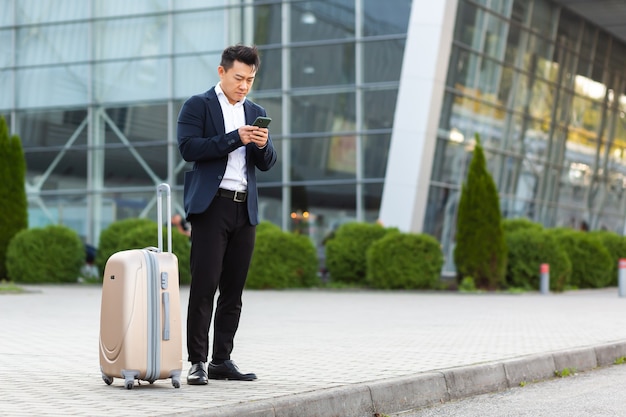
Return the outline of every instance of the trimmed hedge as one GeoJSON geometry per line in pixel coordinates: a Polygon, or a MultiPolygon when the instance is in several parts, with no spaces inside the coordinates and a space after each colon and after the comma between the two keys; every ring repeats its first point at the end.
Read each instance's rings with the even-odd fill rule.
{"type": "Polygon", "coordinates": [[[563,291],[570,281],[572,270],[572,264],[566,252],[560,245],[554,236],[548,232],[534,227],[519,228],[515,231],[505,235],[509,252],[506,279],[509,286],[517,287],[532,290],[538,290],[540,285],[540,265],[544,263],[550,264],[550,290],[555,291],[563,291]]]}
{"type": "Polygon", "coordinates": [[[598,236],[591,233],[568,229],[560,228],[555,228],[550,231],[568,255],[572,265],[571,285],[578,288],[600,288],[608,286],[612,279],[612,259],[610,253],[604,246],[598,236]]]}
{"type": "Polygon", "coordinates": [[[255,248],[253,254],[246,284],[246,288],[255,289],[276,289],[306,287],[310,287],[318,285],[320,281],[317,275],[318,261],[314,244],[307,236],[286,232],[277,227],[264,226],[257,229],[255,248]]]}
{"type": "Polygon", "coordinates": [[[534,222],[527,218],[514,218],[510,219],[503,219],[502,224],[505,234],[510,233],[508,234],[521,230],[531,229],[533,230],[540,231],[544,229],[542,224],[534,222]]]}
{"type": "Polygon", "coordinates": [[[59,283],[76,282],[81,273],[81,269],[85,262],[85,248],[78,234],[73,230],[65,226],[57,225],[52,225],[42,228],[35,228],[22,230],[10,242],[7,252],[7,268],[8,278],[16,282],[29,283],[59,283]]]}
{"type": "Polygon", "coordinates": [[[331,281],[344,283],[366,285],[366,277],[367,263],[366,256],[367,250],[372,243],[383,237],[391,231],[398,233],[398,229],[386,228],[378,224],[351,222],[342,225],[336,230],[334,234],[326,243],[326,266],[330,276],[331,281]]]}
{"type": "Polygon", "coordinates": [[[609,231],[594,231],[590,233],[594,236],[598,237],[611,256],[612,260],[612,266],[611,279],[608,284],[610,286],[618,286],[619,260],[626,257],[626,237],[618,235],[619,234],[609,231]]]}
{"type": "Polygon", "coordinates": [[[424,234],[398,233],[390,233],[371,244],[367,251],[367,282],[371,287],[381,289],[437,289],[444,260],[442,251],[439,242],[431,236],[424,234]]]}
{"type": "MultiPolygon", "coordinates": [[[[130,249],[127,247],[121,246],[120,242],[124,235],[134,228],[142,226],[156,224],[155,222],[146,218],[128,218],[111,223],[108,227],[101,232],[98,245],[95,262],[101,275],[103,273],[106,262],[111,255],[121,250],[130,249]]],[[[151,243],[145,246],[157,246],[156,231],[153,237],[151,243]]]]}
{"type": "MultiPolygon", "coordinates": [[[[158,244],[158,227],[157,222],[149,221],[149,224],[140,225],[133,227],[123,234],[119,242],[119,250],[138,249],[142,249],[148,247],[156,247],[158,244]]],[[[190,246],[188,237],[172,229],[172,251],[178,257],[179,280],[179,284],[189,284],[191,281],[190,264],[190,246]]],[[[167,250],[167,230],[164,226],[163,231],[163,242],[164,246],[163,250],[167,250]]]]}

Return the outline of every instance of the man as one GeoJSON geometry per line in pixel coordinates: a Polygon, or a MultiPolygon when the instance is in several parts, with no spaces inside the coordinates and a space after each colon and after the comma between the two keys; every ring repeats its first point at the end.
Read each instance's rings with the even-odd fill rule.
{"type": "Polygon", "coordinates": [[[184,104],[178,118],[178,146],[184,160],[194,162],[193,169],[185,173],[184,186],[184,204],[187,218],[193,227],[190,262],[192,278],[189,300],[187,326],[188,359],[191,363],[187,379],[189,385],[205,385],[209,379],[256,380],[256,374],[242,373],[230,358],[235,334],[238,327],[242,304],[242,295],[255,242],[255,228],[259,221],[256,170],[267,171],[275,164],[277,156],[266,128],[251,126],[257,116],[266,116],[265,109],[245,98],[252,86],[260,64],[257,48],[237,45],[225,49],[218,67],[219,83],[208,91],[190,98],[184,104]],[[208,376],[205,366],[208,356],[209,327],[213,313],[214,295],[219,288],[219,293],[214,321],[212,358],[208,366],[208,376]]]}

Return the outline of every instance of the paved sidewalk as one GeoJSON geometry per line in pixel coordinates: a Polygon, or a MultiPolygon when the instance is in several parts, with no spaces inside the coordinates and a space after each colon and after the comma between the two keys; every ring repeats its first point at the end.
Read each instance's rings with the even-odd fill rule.
{"type": "MultiPolygon", "coordinates": [[[[101,379],[98,356],[100,286],[31,286],[29,294],[0,296],[0,414],[8,416],[198,416],[279,417],[371,416],[376,412],[391,414],[402,410],[551,377],[554,371],[569,368],[584,370],[611,364],[617,357],[626,356],[626,298],[619,298],[616,289],[571,292],[555,295],[462,294],[450,293],[343,291],[245,291],[242,319],[233,356],[242,371],[257,372],[258,382],[210,381],[208,386],[188,386],[184,381],[189,364],[185,361],[181,389],[174,389],[169,380],[143,384],[127,391],[119,378],[109,387],[101,379]]],[[[185,319],[188,287],[181,288],[183,324],[185,319]]]]}

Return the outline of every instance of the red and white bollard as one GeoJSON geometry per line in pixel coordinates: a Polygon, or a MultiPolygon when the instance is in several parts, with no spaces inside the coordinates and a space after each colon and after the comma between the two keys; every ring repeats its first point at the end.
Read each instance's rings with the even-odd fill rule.
{"type": "Polygon", "coordinates": [[[549,294],[549,284],[550,280],[549,275],[549,264],[545,263],[544,263],[540,265],[540,293],[543,294],[549,294]]]}
{"type": "Polygon", "coordinates": [[[623,297],[626,296],[626,259],[621,258],[623,259],[619,259],[618,268],[618,291],[619,297],[623,297]]]}

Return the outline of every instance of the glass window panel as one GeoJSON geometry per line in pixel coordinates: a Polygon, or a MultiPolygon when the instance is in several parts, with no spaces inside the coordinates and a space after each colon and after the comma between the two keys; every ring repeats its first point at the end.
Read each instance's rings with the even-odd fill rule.
{"type": "Polygon", "coordinates": [[[363,116],[364,120],[364,129],[391,129],[393,126],[394,117],[398,92],[396,88],[392,90],[383,90],[365,91],[363,94],[364,112],[363,116]]]}
{"type": "Polygon", "coordinates": [[[14,105],[13,102],[14,85],[13,78],[13,71],[9,70],[0,70],[0,91],[3,91],[0,95],[0,109],[12,109],[14,105]]]}
{"type": "Polygon", "coordinates": [[[67,65],[60,67],[51,67],[20,70],[17,74],[17,89],[19,93],[16,98],[18,108],[25,108],[55,106],[67,106],[84,105],[88,103],[88,87],[86,83],[89,78],[89,67],[85,65],[67,65]]]}
{"type": "MultiPolygon", "coordinates": [[[[137,158],[131,154],[126,146],[116,147],[109,147],[108,143],[120,143],[112,132],[107,132],[107,147],[105,154],[104,173],[104,184],[106,187],[139,186],[153,186],[154,182],[147,170],[141,166],[137,158]]],[[[167,179],[167,147],[163,145],[159,146],[155,145],[153,146],[143,146],[135,147],[141,158],[148,164],[149,168],[159,179],[167,179]]]]}
{"type": "MultiPolygon", "coordinates": [[[[268,221],[276,225],[281,226],[283,221],[282,198],[282,187],[258,187],[259,201],[258,208],[260,221],[268,221]]],[[[272,170],[277,168],[275,166],[272,170]]]]}
{"type": "Polygon", "coordinates": [[[364,207],[364,221],[370,223],[376,223],[379,219],[379,213],[382,197],[383,187],[384,185],[382,181],[379,183],[369,183],[363,185],[364,199],[363,203],[364,207]]]}
{"type": "Polygon", "coordinates": [[[278,139],[272,136],[272,142],[277,153],[277,159],[276,163],[270,170],[266,171],[257,171],[257,180],[259,184],[271,184],[275,185],[280,183],[283,180],[282,175],[282,167],[284,160],[282,149],[284,139],[278,139]]]}
{"type": "MultiPolygon", "coordinates": [[[[28,224],[30,228],[39,227],[44,227],[50,225],[64,225],[74,230],[80,237],[84,239],[89,228],[87,210],[87,199],[84,193],[69,193],[65,194],[61,192],[57,195],[47,196],[43,196],[35,201],[29,203],[28,211],[29,217],[28,224]]],[[[108,219],[111,213],[110,207],[104,207],[103,211],[103,218],[108,219]]]]}
{"type": "Polygon", "coordinates": [[[356,173],[356,139],[354,135],[336,135],[331,137],[291,139],[291,171],[292,181],[297,181],[329,179],[341,179],[354,178],[356,173]]]}
{"type": "Polygon", "coordinates": [[[280,90],[282,86],[282,53],[280,49],[270,49],[268,50],[260,50],[259,53],[261,61],[260,69],[255,79],[253,90],[280,90]]]}
{"type": "Polygon", "coordinates": [[[459,5],[457,16],[457,21],[455,27],[455,38],[462,43],[473,48],[475,44],[475,49],[481,49],[478,41],[476,40],[480,32],[480,25],[484,19],[484,11],[478,10],[475,6],[464,1],[461,1],[459,5]]]}
{"type": "MultiPolygon", "coordinates": [[[[16,9],[17,24],[27,24],[47,22],[64,21],[89,18],[90,3],[83,0],[21,0],[15,1],[16,9]]],[[[11,1],[5,1],[1,3],[11,3],[11,1]]]]}
{"type": "Polygon", "coordinates": [[[174,0],[174,7],[176,10],[191,9],[197,9],[210,7],[223,6],[227,5],[227,0],[174,0]]]}
{"type": "MultiPolygon", "coordinates": [[[[115,125],[125,136],[131,142],[166,142],[168,138],[167,135],[167,106],[163,104],[157,105],[140,105],[129,107],[110,108],[106,110],[108,116],[115,125]]],[[[118,138],[115,137],[114,143],[120,143],[118,138]]],[[[106,129],[110,129],[109,124],[106,129]]]]}
{"type": "MultiPolygon", "coordinates": [[[[225,26],[226,18],[226,13],[222,10],[212,10],[208,11],[188,13],[183,13],[174,15],[174,53],[212,52],[219,51],[220,56],[226,42],[226,30],[225,26]],[[198,36],[199,33],[205,33],[207,28],[211,28],[211,36],[198,36]]],[[[219,59],[216,66],[219,65],[219,59]]]]}
{"type": "Polygon", "coordinates": [[[13,58],[13,30],[0,30],[0,68],[12,66],[13,58]]]}
{"type": "Polygon", "coordinates": [[[336,94],[331,94],[304,96],[296,96],[292,98],[292,121],[291,132],[296,133],[323,132],[334,132],[340,129],[353,131],[355,124],[355,97],[354,93],[338,93],[336,94]]]}
{"type": "Polygon", "coordinates": [[[534,1],[533,3],[531,27],[545,36],[547,36],[553,32],[553,26],[558,20],[559,12],[559,8],[549,2],[541,1],[534,1]]]}
{"type": "Polygon", "coordinates": [[[363,154],[363,174],[365,178],[383,178],[385,177],[388,154],[391,138],[391,134],[382,134],[378,135],[370,135],[364,136],[362,140],[363,154]]]}
{"type": "Polygon", "coordinates": [[[265,97],[257,99],[254,96],[254,90],[250,98],[251,100],[260,105],[266,110],[268,116],[272,118],[272,121],[269,127],[270,134],[273,141],[276,136],[282,135],[282,99],[280,96],[276,97],[265,97]]]}
{"type": "Polygon", "coordinates": [[[291,2],[291,30],[293,41],[310,41],[328,39],[340,39],[354,36],[355,21],[354,0],[328,0],[323,2],[317,1],[313,1],[291,2]]]}
{"type": "Polygon", "coordinates": [[[95,59],[100,60],[154,56],[168,53],[168,16],[156,16],[116,20],[106,20],[95,23],[95,36],[96,42],[95,59]]]}
{"type": "Polygon", "coordinates": [[[255,18],[254,39],[256,45],[279,44],[282,40],[282,4],[271,4],[267,5],[258,5],[254,7],[255,18]]]}
{"type": "Polygon", "coordinates": [[[291,78],[293,87],[306,87],[351,84],[355,83],[355,55],[353,42],[348,44],[329,45],[310,47],[304,47],[292,49],[291,78]]]}
{"type": "Polygon", "coordinates": [[[556,90],[554,85],[547,83],[543,81],[537,80],[534,84],[532,91],[532,95],[529,110],[529,114],[534,117],[543,120],[549,120],[551,117],[552,111],[555,101],[556,90]]]}
{"type": "MultiPolygon", "coordinates": [[[[103,219],[103,228],[107,227],[111,222],[129,218],[136,218],[140,216],[148,204],[154,197],[154,191],[150,190],[145,192],[125,192],[103,193],[102,215],[103,219]]],[[[156,209],[153,205],[153,210],[150,211],[148,218],[156,221],[156,209]]],[[[153,185],[148,188],[152,189],[153,185]]]]}
{"type": "Polygon", "coordinates": [[[29,152],[26,148],[24,153],[28,169],[27,178],[30,183],[45,191],[52,191],[72,189],[87,189],[87,150],[85,146],[81,149],[70,149],[62,153],[62,158],[56,159],[60,154],[58,149],[53,148],[48,150],[40,148],[33,152],[29,152]],[[43,176],[44,173],[48,173],[46,177],[43,176]]]}
{"type": "Polygon", "coordinates": [[[89,35],[89,25],[86,23],[45,26],[37,27],[35,31],[31,26],[17,30],[17,65],[29,65],[52,64],[82,61],[89,61],[89,47],[88,43],[89,35]]]}
{"type": "Polygon", "coordinates": [[[400,74],[402,65],[405,43],[404,39],[383,41],[369,42],[363,43],[363,58],[364,62],[362,66],[363,74],[363,78],[365,82],[374,82],[397,81],[400,79],[400,74]]]}
{"type": "Polygon", "coordinates": [[[168,74],[168,59],[144,59],[142,60],[96,64],[94,71],[94,90],[95,100],[99,102],[127,102],[135,100],[160,99],[168,96],[169,89],[168,74]]]}
{"type": "Polygon", "coordinates": [[[87,146],[87,130],[85,125],[79,132],[79,128],[87,116],[87,110],[69,110],[63,111],[30,112],[20,113],[17,119],[19,132],[25,150],[29,148],[47,148],[56,147],[58,152],[64,147],[75,134],[79,134],[72,143],[73,146],[87,146]]]}
{"type": "Polygon", "coordinates": [[[364,36],[372,36],[394,34],[406,34],[411,11],[411,0],[389,0],[385,1],[375,0],[363,0],[363,32],[364,36]]]}
{"type": "Polygon", "coordinates": [[[147,13],[153,13],[157,11],[165,11],[169,9],[169,0],[135,0],[131,1],[125,0],[109,0],[94,2],[94,14],[96,17],[123,16],[133,15],[147,13]]]}
{"type": "Polygon", "coordinates": [[[314,231],[314,237],[319,232],[320,235],[327,236],[342,224],[352,221],[356,221],[356,184],[346,184],[344,185],[325,185],[321,186],[305,185],[292,187],[291,217],[289,231],[300,230],[305,234],[310,235],[311,230],[308,224],[302,225],[302,216],[297,216],[305,211],[316,218],[315,227],[323,229],[314,231]]]}
{"type": "Polygon", "coordinates": [[[217,68],[219,65],[221,55],[221,51],[219,54],[211,54],[183,57],[174,57],[174,93],[177,98],[187,98],[193,95],[204,92],[219,82],[219,78],[217,72],[217,68]]]}
{"type": "Polygon", "coordinates": [[[0,27],[5,26],[9,26],[13,24],[14,8],[13,9],[14,3],[13,1],[4,1],[0,3],[0,27]]]}
{"type": "Polygon", "coordinates": [[[605,81],[606,59],[610,49],[611,40],[607,34],[603,32],[598,32],[598,39],[595,52],[591,77],[593,80],[601,83],[605,81]]]}

